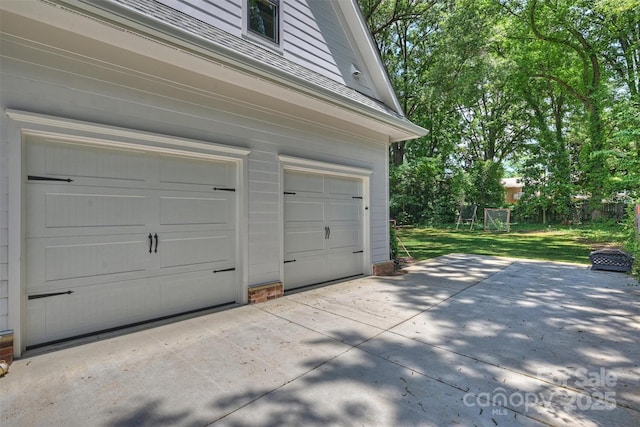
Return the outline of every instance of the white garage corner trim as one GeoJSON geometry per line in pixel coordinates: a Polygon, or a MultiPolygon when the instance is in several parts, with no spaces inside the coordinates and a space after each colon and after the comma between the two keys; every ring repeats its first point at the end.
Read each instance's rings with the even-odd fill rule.
{"type": "Polygon", "coordinates": [[[25,180],[27,161],[25,152],[28,139],[37,139],[45,144],[59,142],[88,147],[130,150],[133,155],[145,152],[188,161],[208,160],[227,162],[236,171],[231,173],[235,183],[235,230],[234,234],[237,278],[235,301],[239,303],[247,303],[248,275],[247,267],[248,249],[248,224],[247,157],[251,150],[174,137],[27,112],[7,109],[9,150],[9,291],[8,295],[9,311],[9,325],[14,331],[14,353],[17,358],[27,345],[27,309],[26,268],[27,232],[26,205],[27,185],[25,180]]]}

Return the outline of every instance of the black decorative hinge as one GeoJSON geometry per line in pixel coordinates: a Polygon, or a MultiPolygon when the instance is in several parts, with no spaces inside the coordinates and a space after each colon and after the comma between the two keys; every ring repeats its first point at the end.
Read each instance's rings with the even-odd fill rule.
{"type": "Polygon", "coordinates": [[[218,191],[236,192],[235,188],[224,188],[214,187],[213,190],[218,191]]]}
{"type": "Polygon", "coordinates": [[[351,198],[356,199],[363,199],[363,197],[361,196],[354,196],[351,198]]]}
{"type": "Polygon", "coordinates": [[[296,192],[289,192],[285,191],[284,194],[287,195],[296,195],[296,192]]]}
{"type": "Polygon", "coordinates": [[[360,251],[354,251],[353,254],[361,253],[365,252],[362,250],[358,250],[360,251]]]}
{"type": "Polygon", "coordinates": [[[37,299],[51,297],[61,295],[65,295],[65,294],[69,295],[73,293],[73,291],[69,290],[65,292],[49,293],[45,294],[33,295],[28,296],[28,300],[37,299]]]}
{"type": "Polygon", "coordinates": [[[29,180],[38,181],[48,181],[69,182],[73,182],[73,180],[69,178],[56,178],[50,177],[36,176],[30,175],[26,178],[29,180]]]}
{"type": "Polygon", "coordinates": [[[294,259],[292,260],[285,260],[284,263],[289,263],[296,262],[296,260],[294,259]]]}
{"type": "Polygon", "coordinates": [[[234,271],[237,269],[235,268],[225,268],[227,269],[214,270],[213,273],[225,272],[234,271]]]}

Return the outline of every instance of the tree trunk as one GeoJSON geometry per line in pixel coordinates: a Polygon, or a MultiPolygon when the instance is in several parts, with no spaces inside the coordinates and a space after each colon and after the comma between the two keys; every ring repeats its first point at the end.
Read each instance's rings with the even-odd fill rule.
{"type": "Polygon", "coordinates": [[[401,141],[392,144],[391,148],[392,152],[392,159],[393,165],[398,166],[402,165],[404,161],[405,146],[406,142],[405,141],[401,141]]]}

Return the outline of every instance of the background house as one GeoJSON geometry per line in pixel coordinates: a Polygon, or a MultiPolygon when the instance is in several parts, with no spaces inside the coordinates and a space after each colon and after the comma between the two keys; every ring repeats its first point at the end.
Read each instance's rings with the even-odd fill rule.
{"type": "Polygon", "coordinates": [[[426,132],[405,119],[355,1],[271,0],[235,0],[205,3],[194,0],[115,0],[98,2],[81,0],[0,1],[0,118],[0,330],[14,331],[14,352],[133,323],[228,304],[242,304],[266,288],[271,296],[296,287],[372,272],[389,261],[388,206],[388,144],[414,138],[426,132]]]}
{"type": "Polygon", "coordinates": [[[524,185],[521,181],[521,178],[505,178],[501,180],[501,182],[505,189],[505,202],[509,204],[516,204],[521,197],[523,193],[523,189],[524,185]]]}

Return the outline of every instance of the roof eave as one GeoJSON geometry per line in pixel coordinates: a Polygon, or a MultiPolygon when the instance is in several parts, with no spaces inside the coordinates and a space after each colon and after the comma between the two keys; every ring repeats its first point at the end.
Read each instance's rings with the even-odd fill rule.
{"type": "MultiPolygon", "coordinates": [[[[180,30],[165,22],[123,7],[117,3],[80,0],[56,0],[65,8],[91,15],[96,18],[134,31],[165,44],[174,46],[182,50],[219,63],[226,68],[240,72],[244,75],[262,81],[266,81],[284,88],[295,91],[320,102],[348,110],[366,120],[372,120],[369,124],[363,122],[362,126],[373,127],[387,136],[389,143],[413,139],[425,135],[427,131],[410,122],[403,116],[392,111],[387,107],[386,113],[383,108],[376,108],[362,104],[348,97],[313,84],[234,50],[211,42],[192,33],[180,30]]],[[[14,7],[19,14],[35,12],[33,8],[14,7]]],[[[13,6],[23,6],[19,2],[13,6]]]]}
{"type": "Polygon", "coordinates": [[[399,103],[365,22],[355,1],[337,2],[343,10],[358,18],[356,22],[361,28],[361,33],[366,36],[369,59],[376,62],[374,69],[379,72],[378,80],[384,80],[388,95],[392,97],[394,112],[384,113],[354,101],[337,93],[329,91],[277,69],[237,51],[221,45],[213,45],[210,41],[176,28],[168,23],[127,9],[116,3],[106,2],[95,2],[91,0],[57,0],[61,2],[126,26],[135,25],[136,29],[163,41],[178,45],[185,50],[194,50],[239,71],[286,86],[358,113],[366,117],[385,124],[389,127],[388,134],[390,143],[414,139],[426,135],[427,130],[414,124],[404,117],[399,103]]]}
{"type": "Polygon", "coordinates": [[[368,27],[356,0],[351,0],[347,1],[337,1],[336,3],[345,18],[345,20],[356,27],[358,31],[352,31],[352,33],[369,71],[374,84],[384,102],[392,108],[399,114],[404,116],[403,110],[391,83],[387,70],[382,60],[376,43],[368,27]]]}

